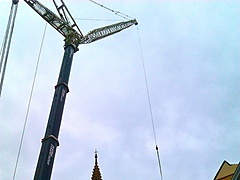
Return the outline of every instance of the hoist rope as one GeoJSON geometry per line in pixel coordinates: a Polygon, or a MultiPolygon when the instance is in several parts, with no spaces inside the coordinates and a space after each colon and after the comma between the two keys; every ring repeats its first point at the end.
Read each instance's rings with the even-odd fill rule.
{"type": "Polygon", "coordinates": [[[125,19],[135,19],[119,11],[114,10],[107,7],[92,0],[88,0],[91,2],[99,6],[112,12],[116,15],[125,19]]]}
{"type": "Polygon", "coordinates": [[[157,158],[158,162],[159,170],[161,180],[163,180],[163,176],[161,164],[160,157],[159,149],[157,143],[156,133],[154,120],[152,108],[150,95],[148,83],[146,71],[145,64],[143,56],[142,46],[141,44],[140,35],[138,27],[137,28],[139,44],[141,55],[142,64],[144,75],[144,77],[146,89],[148,102],[150,114],[152,127],[153,133],[155,144],[157,146],[155,146],[157,154],[157,158]]]}
{"type": "MultiPolygon", "coordinates": [[[[152,127],[153,133],[155,144],[157,146],[155,146],[157,154],[157,158],[158,162],[160,176],[161,180],[163,180],[163,176],[161,164],[160,157],[159,148],[158,148],[156,135],[155,126],[153,115],[152,106],[151,104],[150,93],[149,91],[147,78],[145,65],[143,55],[141,42],[140,37],[139,30],[137,26],[137,28],[139,44],[141,55],[143,69],[145,82],[147,94],[149,108],[151,120],[152,127]]],[[[118,11],[113,10],[96,2],[92,0],[88,0],[90,1],[112,12],[116,15],[126,19],[135,19],[125,14],[118,11]]]]}
{"type": "Polygon", "coordinates": [[[89,21],[118,21],[115,19],[103,19],[89,18],[73,18],[76,20],[89,21]]]}
{"type": "Polygon", "coordinates": [[[25,119],[22,132],[21,136],[20,143],[17,156],[15,167],[14,169],[13,180],[15,179],[16,171],[17,171],[18,163],[20,155],[23,142],[25,132],[28,118],[29,113],[32,99],[33,92],[34,88],[37,75],[40,59],[43,45],[43,44],[45,37],[47,27],[47,23],[46,23],[43,34],[41,43],[39,52],[37,62],[35,69],[32,85],[30,94],[28,104],[26,113],[25,118],[25,119]]]}
{"type": "Polygon", "coordinates": [[[7,27],[3,43],[1,48],[1,52],[0,69],[0,98],[1,96],[2,88],[5,74],[7,62],[9,52],[10,48],[13,31],[16,17],[17,10],[18,4],[16,4],[12,3],[7,27]]]}

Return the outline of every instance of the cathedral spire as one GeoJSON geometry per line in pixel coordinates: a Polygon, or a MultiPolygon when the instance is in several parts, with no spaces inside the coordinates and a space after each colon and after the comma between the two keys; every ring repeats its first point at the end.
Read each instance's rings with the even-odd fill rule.
{"type": "Polygon", "coordinates": [[[99,170],[98,164],[97,157],[98,159],[97,150],[95,150],[95,164],[93,170],[92,176],[91,180],[102,180],[100,169],[99,170]]]}

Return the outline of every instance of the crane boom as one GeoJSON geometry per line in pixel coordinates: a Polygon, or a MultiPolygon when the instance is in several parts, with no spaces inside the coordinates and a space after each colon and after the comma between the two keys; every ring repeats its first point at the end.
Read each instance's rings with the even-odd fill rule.
{"type": "Polygon", "coordinates": [[[61,34],[65,37],[67,37],[70,35],[74,35],[76,39],[75,41],[79,42],[79,41],[83,35],[82,34],[80,30],[76,29],[74,29],[73,25],[69,24],[71,23],[66,21],[65,20],[60,18],[54,13],[42,4],[36,0],[23,0],[35,11],[46,21],[61,34]]]}
{"type": "Polygon", "coordinates": [[[122,30],[127,28],[135,24],[136,25],[138,24],[136,20],[137,19],[135,19],[127,21],[118,23],[111,25],[96,29],[91,31],[87,34],[81,39],[80,44],[85,44],[90,43],[103,38],[113,34],[121,31],[122,30]]]}

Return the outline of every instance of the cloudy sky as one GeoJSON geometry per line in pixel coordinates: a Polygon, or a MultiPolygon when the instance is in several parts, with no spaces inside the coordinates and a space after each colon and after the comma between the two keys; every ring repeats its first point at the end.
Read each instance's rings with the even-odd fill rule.
{"type": "MultiPolygon", "coordinates": [[[[138,27],[141,41],[156,132],[157,142],[160,149],[160,155],[164,180],[204,180],[213,179],[221,163],[226,160],[230,163],[239,163],[239,145],[240,90],[240,5],[238,0],[178,0],[134,0],[130,1],[120,0],[116,1],[100,0],[98,2],[110,8],[120,11],[137,19],[139,23],[138,27]]],[[[100,169],[104,180],[159,180],[160,178],[145,83],[137,28],[134,26],[119,33],[88,45],[80,45],[79,51],[75,53],[69,85],[70,91],[67,96],[59,139],[60,145],[57,150],[52,176],[52,180],[83,180],[91,178],[94,161],[94,150],[98,149],[100,169]]],[[[0,179],[7,180],[12,179],[23,126],[26,114],[32,83],[45,23],[25,2],[20,1],[7,67],[0,105],[1,138],[0,143],[0,179]]],[[[63,38],[53,27],[48,26],[42,52],[23,143],[15,179],[20,180],[33,178],[42,139],[44,135],[54,91],[63,55],[63,38]]],[[[64,0],[73,16],[84,34],[93,29],[123,20],[112,13],[88,1],[64,0]]],[[[0,0],[0,38],[2,42],[7,23],[11,5],[11,0],[0,0]]],[[[40,1],[55,12],[52,1],[40,1]]]]}

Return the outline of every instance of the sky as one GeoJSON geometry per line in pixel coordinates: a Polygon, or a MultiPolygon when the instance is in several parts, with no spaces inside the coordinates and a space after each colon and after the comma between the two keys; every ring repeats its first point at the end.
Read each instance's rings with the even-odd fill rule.
{"type": "MultiPolygon", "coordinates": [[[[93,43],[79,46],[79,51],[75,53],[69,84],[70,91],[67,96],[59,138],[60,144],[57,150],[52,176],[52,180],[67,180],[91,179],[94,162],[94,150],[98,151],[98,161],[103,179],[108,180],[159,180],[160,178],[154,138],[144,75],[141,52],[143,56],[155,128],[157,144],[159,148],[163,175],[164,180],[178,179],[183,180],[203,180],[213,179],[222,162],[226,160],[230,163],[239,163],[239,142],[240,92],[240,50],[240,3],[236,0],[206,0],[202,1],[190,0],[150,0],[115,1],[99,0],[97,2],[128,15],[137,19],[139,25],[131,27],[116,34],[93,43]],[[142,52],[140,48],[139,39],[141,43],[142,52]]],[[[20,0],[14,31],[0,102],[0,120],[1,124],[0,137],[0,179],[7,180],[12,179],[28,104],[33,79],[44,29],[46,23],[24,2],[20,0]]],[[[15,180],[33,179],[42,139],[44,135],[53,95],[59,72],[64,51],[64,38],[54,29],[48,25],[42,51],[21,151],[15,180]]],[[[124,20],[113,13],[88,1],[65,0],[66,5],[77,22],[84,35],[93,29],[124,20]]],[[[11,5],[11,1],[0,0],[0,39],[2,42],[6,27],[11,5]]],[[[55,7],[51,1],[41,0],[42,3],[56,13],[55,7]]]]}

